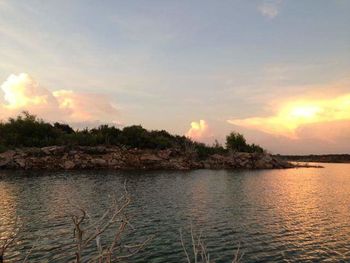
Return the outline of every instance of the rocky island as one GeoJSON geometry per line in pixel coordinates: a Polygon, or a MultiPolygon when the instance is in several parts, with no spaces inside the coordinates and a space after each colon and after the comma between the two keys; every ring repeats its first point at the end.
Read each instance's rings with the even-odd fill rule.
{"type": "Polygon", "coordinates": [[[296,166],[281,158],[270,155],[259,145],[247,143],[243,135],[232,131],[226,138],[225,147],[216,141],[213,145],[209,145],[195,141],[185,136],[173,135],[163,130],[147,130],[139,125],[128,126],[121,129],[114,126],[102,125],[96,128],[91,129],[75,130],[67,124],[57,123],[52,124],[44,121],[26,112],[16,118],[12,118],[5,122],[0,123],[0,169],[49,170],[108,169],[164,169],[175,170],[198,169],[259,169],[290,168],[296,166]]]}

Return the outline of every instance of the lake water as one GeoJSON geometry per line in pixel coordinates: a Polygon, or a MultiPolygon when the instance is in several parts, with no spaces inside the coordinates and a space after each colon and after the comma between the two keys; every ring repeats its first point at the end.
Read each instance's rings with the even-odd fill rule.
{"type": "Polygon", "coordinates": [[[201,231],[211,257],[217,262],[229,262],[238,246],[244,253],[242,262],[350,262],[350,164],[324,164],[324,169],[308,168],[283,170],[237,171],[224,171],[202,170],[178,172],[161,171],[149,172],[140,171],[126,172],[97,171],[81,172],[45,172],[37,173],[0,171],[0,236],[4,236],[13,229],[16,216],[22,226],[21,233],[16,244],[17,250],[9,249],[6,262],[17,262],[31,248],[33,243],[37,243],[31,255],[33,262],[68,262],[71,251],[68,247],[74,234],[70,217],[72,200],[83,206],[93,215],[102,215],[110,203],[110,196],[121,191],[125,179],[132,198],[132,203],[129,208],[130,220],[135,230],[128,234],[127,241],[142,240],[154,234],[154,238],[143,251],[127,262],[186,262],[180,240],[179,229],[182,228],[187,242],[192,224],[194,231],[201,231]]]}

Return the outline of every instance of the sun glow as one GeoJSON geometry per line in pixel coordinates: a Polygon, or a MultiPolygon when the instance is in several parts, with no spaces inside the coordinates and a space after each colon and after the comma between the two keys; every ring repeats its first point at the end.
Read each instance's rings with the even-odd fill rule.
{"type": "Polygon", "coordinates": [[[304,118],[308,118],[310,119],[316,116],[317,113],[320,112],[321,109],[317,106],[309,105],[305,105],[307,106],[297,106],[291,110],[291,115],[297,117],[304,118]]]}
{"type": "Polygon", "coordinates": [[[291,101],[283,104],[275,110],[276,114],[268,117],[256,117],[244,119],[240,119],[228,120],[229,123],[245,127],[259,130],[270,134],[281,135],[293,138],[297,138],[296,130],[304,125],[317,123],[321,123],[344,120],[350,120],[350,94],[345,94],[340,96],[329,99],[291,101]]]}

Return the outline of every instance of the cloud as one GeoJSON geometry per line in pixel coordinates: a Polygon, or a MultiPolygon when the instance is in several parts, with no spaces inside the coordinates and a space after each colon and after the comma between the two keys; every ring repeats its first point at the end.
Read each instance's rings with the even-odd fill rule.
{"type": "Polygon", "coordinates": [[[300,99],[290,99],[278,105],[272,106],[272,112],[274,113],[267,116],[258,116],[241,119],[234,119],[228,120],[228,123],[235,125],[235,129],[247,134],[249,139],[266,147],[274,152],[285,153],[303,154],[312,153],[329,153],[350,152],[350,93],[335,94],[329,91],[328,98],[322,97],[307,97],[300,99]]]}
{"type": "Polygon", "coordinates": [[[282,1],[280,0],[264,0],[262,4],[258,6],[258,9],[261,14],[266,17],[270,19],[272,19],[276,17],[279,13],[280,6],[282,1]]]}
{"type": "Polygon", "coordinates": [[[68,113],[71,119],[77,121],[94,121],[99,120],[116,122],[116,120],[118,113],[115,107],[110,103],[106,97],[98,94],[91,94],[77,93],[70,90],[60,90],[52,92],[55,98],[56,98],[59,104],[60,109],[68,113]]]}
{"type": "Polygon", "coordinates": [[[2,106],[9,109],[14,109],[23,107],[27,105],[32,105],[34,106],[39,105],[48,104],[49,100],[52,99],[52,94],[47,90],[42,88],[32,79],[26,74],[22,72],[22,74],[17,75],[11,74],[7,79],[1,86],[1,88],[4,93],[4,99],[7,103],[2,106]]]}
{"type": "Polygon", "coordinates": [[[265,117],[254,117],[243,119],[228,120],[229,123],[237,125],[260,130],[267,133],[284,136],[292,138],[298,138],[298,132],[303,126],[311,124],[323,123],[333,121],[337,121],[350,120],[350,93],[346,93],[332,98],[324,99],[302,99],[290,101],[285,103],[275,110],[275,114],[265,117]]]}
{"type": "Polygon", "coordinates": [[[0,119],[4,119],[15,116],[24,110],[50,121],[60,121],[72,123],[95,123],[97,121],[117,123],[118,111],[108,100],[105,96],[98,94],[92,94],[76,92],[69,90],[63,90],[51,91],[41,86],[31,77],[27,73],[22,73],[18,75],[12,74],[2,83],[1,88],[3,96],[0,100],[0,119]]]}
{"type": "Polygon", "coordinates": [[[195,121],[191,122],[191,127],[186,134],[186,136],[196,141],[206,141],[212,138],[212,134],[209,128],[209,127],[208,123],[204,120],[201,120],[198,122],[195,121]]]}
{"type": "Polygon", "coordinates": [[[279,136],[266,133],[259,130],[254,130],[239,126],[234,126],[234,130],[243,134],[247,139],[247,141],[257,143],[272,153],[289,154],[315,154],[338,153],[349,153],[350,149],[350,121],[333,121],[331,122],[305,125],[300,128],[298,132],[299,137],[295,139],[283,136],[279,136]]]}

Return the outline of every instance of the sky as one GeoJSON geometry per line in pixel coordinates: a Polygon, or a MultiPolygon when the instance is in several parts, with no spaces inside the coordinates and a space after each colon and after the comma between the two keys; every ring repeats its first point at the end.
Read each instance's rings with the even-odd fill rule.
{"type": "Polygon", "coordinates": [[[148,129],[165,129],[174,134],[185,135],[195,140],[211,144],[216,139],[223,143],[227,134],[232,131],[243,133],[249,142],[259,144],[272,153],[291,154],[330,153],[350,153],[350,0],[307,0],[303,1],[287,0],[131,0],[127,1],[67,0],[48,1],[0,0],[0,119],[4,120],[26,110],[48,121],[62,121],[78,128],[108,123],[121,127],[138,123],[148,129]]]}

